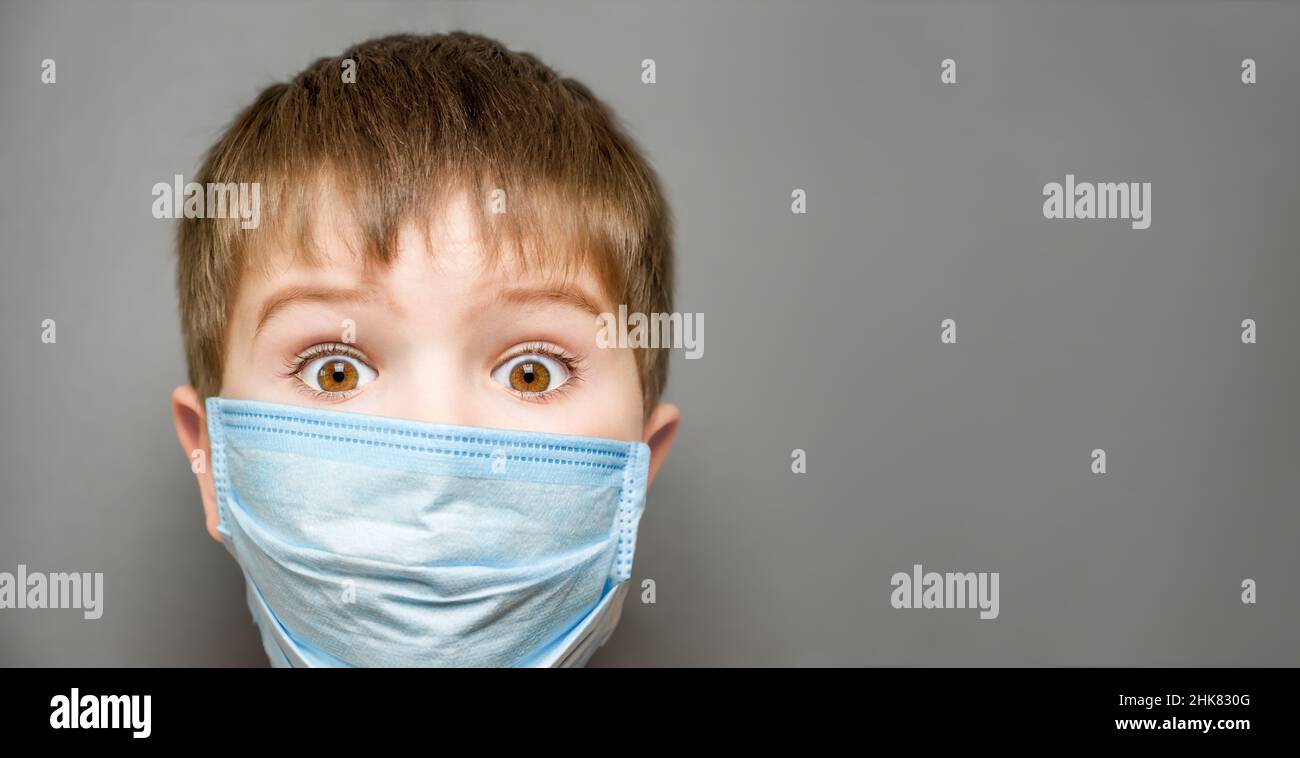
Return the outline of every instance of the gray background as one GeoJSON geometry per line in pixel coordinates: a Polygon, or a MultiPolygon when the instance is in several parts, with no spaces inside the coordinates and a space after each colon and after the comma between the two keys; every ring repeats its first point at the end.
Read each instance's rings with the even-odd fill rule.
{"type": "Polygon", "coordinates": [[[4,3],[0,21],[0,343],[5,349],[0,415],[0,571],[105,571],[105,616],[93,622],[70,610],[0,610],[0,665],[265,665],[234,560],[205,534],[197,489],[171,429],[168,393],[185,379],[173,284],[172,223],[151,218],[152,184],[196,171],[201,153],[259,89],[373,34],[467,29],[491,35],[585,81],[624,118],[662,176],[679,222],[679,310],[706,313],[704,359],[675,361],[667,396],[684,410],[680,440],[649,497],[633,578],[657,581],[657,605],[628,604],[619,630],[591,665],[1300,665],[1296,640],[1300,470],[1297,220],[1300,6],[1288,3],[679,3],[275,3],[4,3]],[[1135,232],[1124,222],[1044,220],[1041,187],[1069,172],[1086,181],[1152,181],[1152,228],[1135,232]],[[1000,571],[1001,617],[984,622],[971,610],[893,610],[889,577],[917,563],[936,571],[1000,571]],[[809,214],[789,213],[792,188],[808,190],[809,214]],[[939,321],[957,319],[958,344],[940,345],[939,321]],[[1258,60],[1259,83],[1240,83],[1241,58],[1258,60]],[[640,84],[640,60],[657,59],[658,84],[640,84]],[[1239,323],[1258,320],[1259,344],[1241,345],[1239,323]],[[939,83],[940,60],[957,60],[957,85],[939,83]],[[808,450],[808,473],[790,473],[791,448],[808,450]],[[1107,449],[1109,474],[1092,475],[1090,451],[1107,449]],[[1240,581],[1258,581],[1259,604],[1242,605],[1240,581]],[[57,85],[40,84],[40,61],[57,60],[57,85]],[[42,319],[57,319],[58,344],[40,343],[42,319]]]}

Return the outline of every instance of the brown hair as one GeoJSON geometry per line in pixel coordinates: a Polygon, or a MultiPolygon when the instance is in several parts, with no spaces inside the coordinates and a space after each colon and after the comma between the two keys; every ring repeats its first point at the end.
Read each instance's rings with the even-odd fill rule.
{"type": "MultiPolygon", "coordinates": [[[[357,247],[371,260],[386,264],[392,259],[401,225],[426,221],[458,190],[485,201],[471,204],[488,252],[496,254],[505,240],[522,263],[559,262],[566,273],[578,266],[595,272],[612,301],[627,304],[629,312],[671,313],[673,277],[672,218],[656,175],[610,109],[577,80],[561,77],[531,54],[511,51],[495,40],[463,31],[445,34],[387,36],[357,44],[338,57],[319,59],[289,82],[270,85],[232,123],[208,153],[195,182],[260,182],[262,223],[255,229],[242,229],[239,218],[184,218],[179,222],[177,282],[190,381],[203,398],[220,392],[230,305],[244,269],[260,257],[249,252],[277,243],[311,260],[315,246],[313,228],[322,192],[337,192],[358,228],[357,247]],[[487,199],[495,189],[505,190],[508,213],[489,214],[487,199]],[[352,60],[355,82],[343,81],[347,60],[352,60]]],[[[657,404],[667,378],[668,350],[636,350],[646,414],[657,404]]]]}

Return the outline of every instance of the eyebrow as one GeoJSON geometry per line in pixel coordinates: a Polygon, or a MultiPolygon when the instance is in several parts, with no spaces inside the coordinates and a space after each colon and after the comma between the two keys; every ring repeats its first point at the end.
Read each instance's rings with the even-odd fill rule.
{"type": "Polygon", "coordinates": [[[537,303],[557,303],[581,309],[590,313],[594,316],[599,316],[602,311],[594,303],[592,298],[582,291],[577,289],[551,288],[525,288],[509,288],[497,294],[497,301],[521,305],[525,305],[537,303]]]}
{"type": "Polygon", "coordinates": [[[285,309],[293,305],[304,303],[352,303],[368,301],[374,298],[373,290],[365,289],[293,286],[279,291],[267,299],[260,311],[254,337],[258,336],[266,324],[285,309]]]}

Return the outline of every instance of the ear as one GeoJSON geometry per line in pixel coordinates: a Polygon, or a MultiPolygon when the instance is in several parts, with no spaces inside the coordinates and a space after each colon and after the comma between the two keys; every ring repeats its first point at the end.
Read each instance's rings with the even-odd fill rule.
{"type": "Polygon", "coordinates": [[[201,496],[207,531],[214,540],[221,542],[217,529],[218,519],[214,483],[211,472],[211,450],[207,430],[205,410],[203,403],[194,387],[190,386],[176,387],[172,395],[172,406],[173,418],[179,442],[196,476],[201,496]]]}
{"type": "Polygon", "coordinates": [[[671,404],[659,404],[652,412],[644,425],[643,441],[650,447],[651,453],[647,486],[652,482],[658,470],[665,460],[677,434],[680,412],[676,406],[671,404]]]}

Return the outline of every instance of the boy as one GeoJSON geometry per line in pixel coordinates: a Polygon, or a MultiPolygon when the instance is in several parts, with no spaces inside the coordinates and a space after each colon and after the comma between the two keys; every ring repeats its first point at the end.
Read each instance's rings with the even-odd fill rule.
{"type": "Polygon", "coordinates": [[[679,412],[659,400],[668,371],[666,351],[597,347],[598,316],[625,304],[630,312],[671,312],[673,270],[670,213],[653,172],[610,112],[585,86],[483,36],[458,33],[371,39],[263,91],[212,147],[196,181],[257,183],[264,206],[255,229],[235,218],[184,218],[178,233],[178,286],[190,384],[176,389],[171,400],[177,434],[197,476],[209,533],[229,549],[245,573],[249,605],[273,665],[582,666],[618,623],[646,489],[674,442],[679,412]]]}

